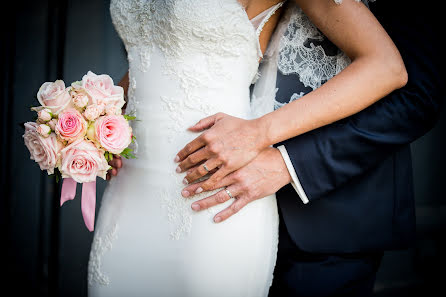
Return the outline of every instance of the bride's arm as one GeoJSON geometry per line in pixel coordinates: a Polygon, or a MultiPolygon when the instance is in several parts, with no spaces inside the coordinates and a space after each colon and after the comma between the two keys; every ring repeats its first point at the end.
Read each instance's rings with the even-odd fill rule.
{"type": "Polygon", "coordinates": [[[326,0],[295,0],[302,9],[312,21],[324,34],[328,38],[352,59],[352,63],[337,75],[328,81],[319,88],[297,100],[273,112],[262,117],[259,121],[265,130],[265,142],[269,145],[297,136],[309,131],[334,122],[361,111],[394,90],[403,87],[407,81],[407,73],[403,62],[398,50],[388,35],[369,10],[361,3],[357,3],[353,1],[343,1],[342,5],[338,5],[326,0]]]}
{"type": "Polygon", "coordinates": [[[341,5],[336,5],[332,0],[295,0],[312,21],[328,38],[351,58],[352,63],[342,71],[319,88],[273,112],[254,120],[243,120],[220,113],[202,120],[189,129],[196,132],[208,129],[178,153],[176,160],[180,163],[177,172],[188,171],[185,182],[192,182],[207,173],[202,166],[196,166],[204,161],[208,169],[219,168],[198,192],[210,189],[223,177],[245,165],[256,157],[266,147],[344,118],[361,111],[389,93],[405,85],[407,80],[407,72],[398,50],[384,29],[365,5],[351,0],[344,0],[341,5]]]}

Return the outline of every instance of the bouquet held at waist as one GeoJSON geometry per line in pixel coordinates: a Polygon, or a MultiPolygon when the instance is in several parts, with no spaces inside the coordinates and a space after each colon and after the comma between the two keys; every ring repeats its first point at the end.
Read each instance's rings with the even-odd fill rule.
{"type": "Polygon", "coordinates": [[[23,135],[24,142],[30,153],[30,158],[39,164],[41,170],[46,170],[49,175],[54,175],[57,181],[63,179],[60,201],[62,207],[64,202],[75,198],[77,183],[82,183],[81,209],[85,224],[90,231],[94,231],[94,223],[96,199],[96,177],[102,177],[105,181],[107,172],[112,167],[107,163],[112,160],[114,155],[119,155],[126,158],[135,158],[129,145],[135,140],[129,122],[137,119],[133,116],[123,114],[122,108],[125,104],[123,88],[114,84],[112,78],[107,74],[97,75],[90,71],[79,81],[74,82],[66,88],[64,81],[46,82],[40,87],[37,96],[40,106],[30,108],[37,113],[35,121],[24,123],[25,131],[23,135]]]}

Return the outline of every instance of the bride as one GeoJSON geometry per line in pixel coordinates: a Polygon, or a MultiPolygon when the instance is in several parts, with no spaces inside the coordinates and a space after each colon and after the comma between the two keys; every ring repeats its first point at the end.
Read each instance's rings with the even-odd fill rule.
{"type": "MultiPolygon", "coordinates": [[[[260,34],[268,20],[271,24],[277,20],[276,12],[283,4],[278,1],[264,1],[265,10],[250,20],[242,4],[234,0],[170,1],[112,0],[110,7],[113,23],[126,47],[129,64],[129,83],[126,113],[138,116],[132,127],[137,140],[136,159],[126,160],[119,176],[110,181],[104,192],[91,250],[88,273],[89,296],[170,296],[203,296],[252,297],[267,296],[275,263],[278,235],[278,213],[274,194],[253,204],[235,219],[219,225],[213,223],[213,216],[229,204],[213,208],[206,212],[196,213],[191,209],[191,202],[201,197],[186,201],[180,194],[184,177],[175,172],[176,164],[173,157],[183,145],[194,138],[194,133],[184,130],[201,118],[220,111],[242,118],[250,118],[249,86],[256,76],[263,46],[258,41],[265,37],[260,34]]],[[[255,9],[263,8],[260,4],[255,9]]]]}
{"type": "Polygon", "coordinates": [[[251,119],[249,87],[257,77],[258,66],[279,15],[283,2],[270,0],[256,1],[218,0],[112,0],[110,7],[113,22],[126,47],[129,64],[127,113],[136,115],[139,120],[133,123],[133,130],[137,140],[134,147],[137,159],[126,160],[120,170],[120,175],[110,181],[104,193],[91,249],[88,276],[90,296],[175,296],[250,297],[267,296],[273,275],[278,241],[278,218],[275,194],[252,202],[228,220],[215,224],[214,217],[233,203],[233,197],[204,211],[192,211],[192,203],[222,190],[217,189],[185,199],[181,195],[188,172],[178,172],[174,157],[185,145],[196,137],[195,133],[185,130],[201,119],[220,112],[242,119],[251,119]]]}

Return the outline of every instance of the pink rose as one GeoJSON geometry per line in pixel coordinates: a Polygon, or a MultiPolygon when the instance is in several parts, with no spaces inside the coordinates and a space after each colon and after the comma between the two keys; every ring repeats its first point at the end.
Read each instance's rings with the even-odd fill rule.
{"type": "Polygon", "coordinates": [[[41,170],[47,170],[48,175],[53,174],[54,172],[54,168],[57,167],[60,160],[60,152],[64,145],[59,141],[54,133],[52,133],[46,138],[42,137],[37,131],[38,124],[34,122],[26,122],[25,125],[25,132],[23,136],[24,140],[26,146],[30,152],[30,159],[35,160],[39,165],[41,170]]]}
{"type": "Polygon", "coordinates": [[[110,167],[104,156],[104,152],[100,150],[90,141],[83,139],[78,139],[66,147],[61,150],[61,164],[59,168],[63,178],[72,178],[79,183],[95,181],[97,176],[102,177],[105,181],[107,171],[110,167]]]}
{"type": "Polygon", "coordinates": [[[86,132],[87,127],[87,123],[83,117],[80,112],[73,108],[69,108],[59,113],[58,120],[56,126],[55,132],[59,135],[60,138],[69,142],[73,142],[77,139],[84,137],[86,132]]]}
{"type": "Polygon", "coordinates": [[[128,147],[131,142],[132,134],[132,129],[125,118],[121,115],[106,115],[98,118],[95,123],[95,138],[101,145],[104,149],[114,154],[120,154],[124,149],[128,147]]]}
{"type": "Polygon", "coordinates": [[[84,114],[85,118],[89,120],[89,121],[93,121],[98,118],[101,114],[102,108],[101,108],[96,104],[90,104],[92,105],[88,105],[83,114],[84,114]]]}
{"type": "Polygon", "coordinates": [[[91,100],[90,104],[91,103],[102,104],[106,105],[111,104],[116,105],[119,109],[125,104],[124,97],[124,91],[122,87],[114,85],[112,78],[108,75],[104,74],[98,75],[90,71],[85,75],[83,76],[81,84],[82,88],[86,91],[91,100]]]}
{"type": "Polygon", "coordinates": [[[51,110],[52,113],[57,114],[62,110],[70,105],[71,101],[71,97],[68,91],[65,87],[65,83],[61,80],[57,80],[54,82],[45,82],[39,89],[37,96],[37,98],[42,107],[45,107],[51,110]]]}

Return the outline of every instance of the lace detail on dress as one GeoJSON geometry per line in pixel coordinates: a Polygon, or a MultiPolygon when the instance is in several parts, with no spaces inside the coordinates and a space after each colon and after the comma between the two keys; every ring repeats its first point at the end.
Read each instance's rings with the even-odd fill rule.
{"type": "Polygon", "coordinates": [[[337,55],[331,56],[327,55],[321,45],[314,45],[314,42],[321,41],[325,38],[298,6],[292,7],[290,20],[287,28],[280,42],[279,49],[278,68],[284,75],[294,74],[298,74],[300,81],[307,87],[311,87],[313,90],[321,86],[321,84],[339,73],[350,61],[346,55],[339,50],[337,55]]]}
{"type": "MultiPolygon", "coordinates": [[[[252,52],[252,47],[257,46],[256,36],[253,27],[248,25],[246,13],[241,5],[235,0],[231,3],[223,5],[217,0],[198,1],[194,0],[134,0],[122,1],[112,0],[110,7],[112,14],[112,20],[116,29],[124,42],[130,59],[134,59],[133,55],[139,55],[141,71],[145,71],[150,65],[150,54],[154,46],[159,47],[171,60],[180,59],[187,56],[188,52],[199,52],[221,56],[245,55],[252,58],[248,60],[251,65],[253,77],[258,66],[256,54],[252,52]],[[129,50],[133,47],[137,47],[135,53],[129,50]],[[247,22],[242,22],[244,17],[247,22]]],[[[170,61],[170,67],[178,67],[180,61],[170,61]]]]}
{"type": "Polygon", "coordinates": [[[303,92],[298,93],[300,94],[295,93],[294,92],[288,102],[280,102],[275,99],[274,100],[274,110],[278,109],[285,105],[303,97],[306,94],[303,92]]]}
{"type": "Polygon", "coordinates": [[[110,282],[109,277],[101,271],[102,267],[102,257],[107,251],[111,250],[112,246],[112,242],[116,239],[116,235],[117,225],[114,225],[110,232],[102,236],[95,236],[92,245],[89,258],[88,273],[88,282],[91,287],[95,282],[101,285],[108,285],[110,282]]]}

